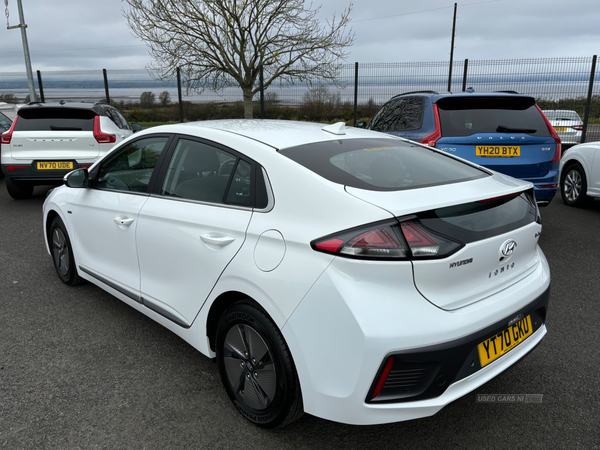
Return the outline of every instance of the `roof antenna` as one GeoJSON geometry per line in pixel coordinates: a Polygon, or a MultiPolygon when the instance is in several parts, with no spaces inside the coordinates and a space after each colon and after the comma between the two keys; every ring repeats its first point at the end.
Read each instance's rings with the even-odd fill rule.
{"type": "Polygon", "coordinates": [[[329,125],[324,126],[321,130],[337,135],[344,135],[346,134],[345,127],[345,122],[337,122],[337,123],[329,125]]]}

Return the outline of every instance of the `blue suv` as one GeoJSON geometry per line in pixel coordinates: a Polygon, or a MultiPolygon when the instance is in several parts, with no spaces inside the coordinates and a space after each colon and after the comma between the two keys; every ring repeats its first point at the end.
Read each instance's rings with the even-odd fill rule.
{"type": "MultiPolygon", "coordinates": [[[[548,205],[556,193],[558,182],[561,141],[550,123],[537,105],[533,97],[508,91],[485,93],[476,93],[471,88],[466,92],[440,94],[432,91],[411,92],[398,95],[386,102],[369,123],[367,128],[414,140],[502,173],[531,182],[535,185],[536,200],[540,206],[548,205]]],[[[358,127],[364,127],[366,123],[360,123],[358,127]]]]}

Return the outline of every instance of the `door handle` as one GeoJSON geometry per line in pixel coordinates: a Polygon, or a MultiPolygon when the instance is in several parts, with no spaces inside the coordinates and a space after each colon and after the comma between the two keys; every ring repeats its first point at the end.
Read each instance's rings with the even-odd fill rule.
{"type": "Polygon", "coordinates": [[[118,225],[127,227],[131,225],[134,221],[135,219],[130,218],[126,218],[116,217],[114,220],[114,222],[118,225]]]}
{"type": "Polygon", "coordinates": [[[216,235],[206,234],[200,236],[201,240],[206,243],[219,246],[224,247],[235,241],[234,237],[223,235],[216,235]]]}

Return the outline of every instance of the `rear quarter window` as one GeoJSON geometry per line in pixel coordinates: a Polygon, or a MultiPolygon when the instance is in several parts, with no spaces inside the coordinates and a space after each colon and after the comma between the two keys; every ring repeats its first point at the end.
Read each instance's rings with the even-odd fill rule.
{"type": "Polygon", "coordinates": [[[316,143],[280,150],[280,153],[327,179],[336,183],[357,188],[378,191],[393,191],[460,182],[483,177],[489,175],[481,169],[457,160],[443,153],[399,140],[374,138],[372,139],[351,139],[316,143]]]}
{"type": "Polygon", "coordinates": [[[411,131],[420,129],[423,123],[424,97],[401,97],[403,98],[394,99],[385,104],[375,116],[372,121],[369,128],[376,131],[386,132],[393,131],[411,131]]]}
{"type": "Polygon", "coordinates": [[[93,131],[94,119],[96,115],[94,111],[79,109],[57,108],[41,108],[39,109],[21,109],[18,114],[18,119],[13,131],[93,131]]]}
{"type": "Polygon", "coordinates": [[[491,98],[481,97],[477,98],[451,97],[441,99],[437,102],[443,136],[468,136],[480,133],[523,133],[535,136],[551,136],[543,116],[539,109],[535,105],[534,99],[529,97],[507,97],[491,98]]]}

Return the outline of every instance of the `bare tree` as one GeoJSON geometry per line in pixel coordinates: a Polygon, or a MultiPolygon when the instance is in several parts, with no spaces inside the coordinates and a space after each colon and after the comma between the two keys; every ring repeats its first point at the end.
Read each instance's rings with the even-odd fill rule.
{"type": "Polygon", "coordinates": [[[336,82],[340,63],[347,55],[347,48],[354,42],[354,34],[347,27],[352,4],[336,19],[335,15],[323,25],[316,18],[321,8],[305,7],[305,0],[125,0],[130,8],[122,10],[133,33],[146,42],[155,61],[153,66],[163,79],[172,79],[178,66],[187,80],[189,88],[217,90],[227,85],[238,84],[243,92],[245,118],[252,118],[252,98],[258,91],[257,79],[261,64],[264,68],[264,85],[266,89],[276,78],[287,82],[308,81],[318,78],[336,82]]]}
{"type": "Polygon", "coordinates": [[[171,102],[170,94],[168,91],[164,91],[159,94],[159,100],[161,104],[161,105],[166,106],[170,104],[171,102]]]}

